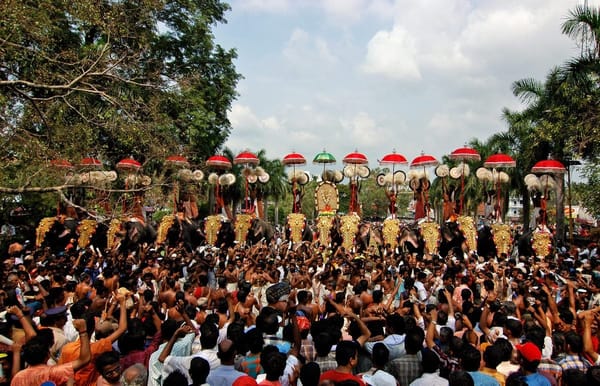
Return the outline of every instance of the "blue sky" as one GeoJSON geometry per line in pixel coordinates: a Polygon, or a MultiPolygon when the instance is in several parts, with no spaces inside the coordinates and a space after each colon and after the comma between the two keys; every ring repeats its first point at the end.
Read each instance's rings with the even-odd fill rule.
{"type": "MultiPolygon", "coordinates": [[[[234,64],[244,77],[238,84],[239,96],[228,113],[234,129],[225,145],[234,151],[266,149],[267,158],[280,158],[292,151],[302,152],[309,161],[324,148],[336,156],[339,166],[343,157],[356,149],[366,154],[372,167],[377,165],[377,160],[394,149],[411,160],[423,151],[439,158],[475,138],[484,140],[496,132],[506,130],[501,114],[503,108],[517,109],[521,106],[510,90],[512,81],[532,77],[542,80],[551,68],[577,55],[579,51],[575,43],[559,31],[568,11],[584,0],[229,0],[232,9],[226,16],[228,23],[215,28],[216,41],[224,47],[237,49],[239,57],[234,64]]],[[[306,169],[316,172],[320,168],[308,165],[306,169]]],[[[598,5],[600,0],[589,0],[590,5],[598,5]]]]}

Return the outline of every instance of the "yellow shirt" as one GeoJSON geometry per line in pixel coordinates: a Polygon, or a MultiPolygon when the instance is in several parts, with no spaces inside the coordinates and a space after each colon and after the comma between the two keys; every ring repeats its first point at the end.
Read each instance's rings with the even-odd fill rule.
{"type": "Polygon", "coordinates": [[[490,376],[497,380],[499,382],[500,386],[505,386],[506,378],[502,373],[499,373],[496,369],[486,368],[488,367],[483,367],[480,371],[480,372],[490,376]]]}

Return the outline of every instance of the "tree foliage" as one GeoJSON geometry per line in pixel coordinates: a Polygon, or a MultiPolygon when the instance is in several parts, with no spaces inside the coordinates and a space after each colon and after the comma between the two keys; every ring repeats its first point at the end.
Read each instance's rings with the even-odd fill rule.
{"type": "Polygon", "coordinates": [[[174,153],[183,153],[194,163],[199,164],[222,145],[230,133],[227,111],[236,96],[235,88],[240,76],[234,68],[235,50],[227,50],[215,43],[211,29],[218,23],[224,23],[228,5],[218,0],[195,1],[191,0],[97,0],[8,0],[0,2],[0,97],[0,145],[4,149],[1,160],[4,167],[0,172],[0,185],[14,187],[45,186],[57,182],[51,180],[48,163],[50,159],[65,158],[76,162],[90,154],[101,159],[110,168],[121,158],[132,156],[143,163],[145,172],[151,175],[161,168],[166,157],[174,153]]]}

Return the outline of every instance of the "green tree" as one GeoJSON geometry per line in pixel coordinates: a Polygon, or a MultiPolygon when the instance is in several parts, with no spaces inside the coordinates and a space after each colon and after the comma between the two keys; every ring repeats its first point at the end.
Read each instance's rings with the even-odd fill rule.
{"type": "Polygon", "coordinates": [[[44,187],[49,185],[48,160],[64,157],[75,162],[88,155],[98,156],[107,167],[113,167],[119,159],[130,155],[142,162],[146,173],[151,174],[162,167],[164,158],[174,153],[184,153],[197,165],[221,146],[231,131],[226,112],[236,96],[235,86],[240,77],[232,63],[236,56],[235,50],[227,50],[215,44],[212,29],[216,24],[225,22],[224,14],[230,6],[218,0],[197,1],[159,0],[136,1],[48,0],[31,1],[7,0],[0,3],[0,12],[3,16],[0,26],[0,112],[0,145],[5,149],[1,159],[4,166],[0,172],[0,185],[12,188],[44,187]]]}

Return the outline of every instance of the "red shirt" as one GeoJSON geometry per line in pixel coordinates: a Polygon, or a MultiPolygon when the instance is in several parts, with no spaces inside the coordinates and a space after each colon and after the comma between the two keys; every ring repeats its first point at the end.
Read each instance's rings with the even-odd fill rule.
{"type": "Polygon", "coordinates": [[[340,372],[336,370],[329,370],[322,374],[320,378],[320,382],[328,380],[336,383],[341,381],[350,380],[356,381],[361,386],[366,386],[362,379],[352,374],[344,373],[340,372]]]}

